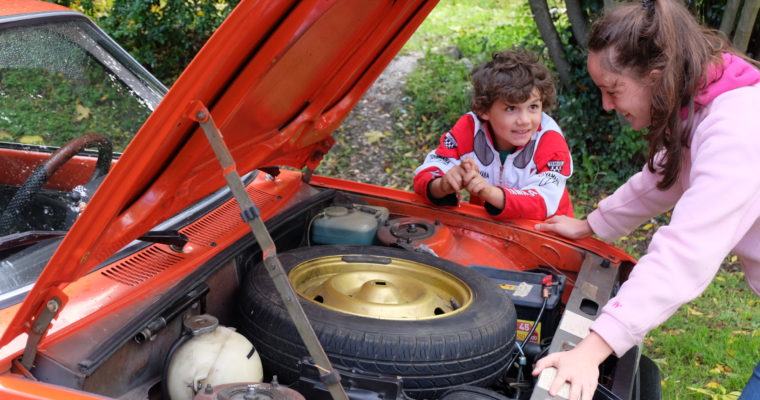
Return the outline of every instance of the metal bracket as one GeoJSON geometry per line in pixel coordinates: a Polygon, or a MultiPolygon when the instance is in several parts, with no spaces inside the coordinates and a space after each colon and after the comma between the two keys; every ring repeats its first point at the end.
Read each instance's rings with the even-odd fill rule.
{"type": "Polygon", "coordinates": [[[61,307],[62,303],[61,299],[57,297],[52,297],[46,304],[35,318],[32,324],[21,362],[22,366],[28,370],[31,370],[37,351],[37,347],[42,337],[49,327],[53,319],[57,314],[61,307]]]}
{"type": "MultiPolygon", "coordinates": [[[[563,315],[549,349],[549,353],[570,350],[589,334],[589,327],[601,312],[602,308],[612,296],[615,284],[618,279],[619,266],[611,268],[608,262],[600,257],[589,253],[583,262],[563,315]]],[[[548,391],[556,373],[556,368],[547,368],[540,373],[530,399],[535,400],[549,398],[548,391]]],[[[569,398],[569,384],[565,383],[555,398],[560,400],[569,398]]],[[[609,391],[601,387],[597,389],[597,393],[609,391]]]]}
{"type": "Polygon", "coordinates": [[[294,323],[310,355],[320,370],[327,374],[335,377],[328,385],[328,389],[334,400],[349,400],[340,382],[340,377],[332,366],[304,312],[277,256],[274,242],[259,214],[258,210],[248,195],[235,166],[234,160],[208,110],[200,101],[194,100],[190,105],[190,109],[187,116],[191,119],[199,123],[219,162],[228,185],[242,211],[242,218],[250,227],[263,252],[264,264],[278,291],[290,316],[294,323]]]}

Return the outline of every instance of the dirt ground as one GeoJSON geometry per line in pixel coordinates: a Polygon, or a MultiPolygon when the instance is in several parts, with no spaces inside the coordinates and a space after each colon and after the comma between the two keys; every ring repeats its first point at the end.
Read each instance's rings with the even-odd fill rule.
{"type": "Polygon", "coordinates": [[[390,187],[402,187],[408,183],[386,170],[390,161],[386,156],[385,148],[381,145],[379,139],[390,136],[394,122],[393,112],[400,104],[408,76],[416,66],[421,53],[411,52],[396,57],[357,104],[340,127],[333,135],[336,140],[336,144],[320,167],[318,173],[358,182],[367,183],[390,187]]]}

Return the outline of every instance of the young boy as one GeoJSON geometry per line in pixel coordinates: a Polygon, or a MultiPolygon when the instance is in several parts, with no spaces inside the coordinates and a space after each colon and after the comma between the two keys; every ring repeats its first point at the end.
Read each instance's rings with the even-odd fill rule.
{"type": "Polygon", "coordinates": [[[458,206],[460,190],[468,190],[471,203],[483,204],[488,213],[498,218],[526,218],[543,220],[552,215],[574,215],[565,183],[572,173],[572,162],[567,144],[557,123],[541,110],[548,110],[554,103],[556,95],[550,72],[547,67],[539,63],[535,54],[522,50],[495,52],[492,60],[475,68],[472,74],[473,92],[472,111],[461,117],[450,131],[440,137],[440,146],[428,154],[423,164],[415,170],[414,191],[436,205],[458,206]]]}

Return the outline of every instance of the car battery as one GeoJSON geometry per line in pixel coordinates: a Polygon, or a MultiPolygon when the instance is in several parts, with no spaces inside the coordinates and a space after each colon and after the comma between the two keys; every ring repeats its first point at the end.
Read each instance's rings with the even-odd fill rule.
{"type": "Polygon", "coordinates": [[[532,328],[534,323],[539,322],[529,341],[540,345],[542,339],[552,337],[561,317],[560,301],[566,284],[566,276],[535,271],[515,271],[477,265],[468,266],[487,276],[496,282],[508,294],[516,308],[517,316],[517,341],[523,341],[532,328]],[[549,295],[546,306],[540,320],[536,321],[544,300],[543,294],[543,282],[547,275],[552,276],[552,285],[547,287],[549,291],[549,295]]]}

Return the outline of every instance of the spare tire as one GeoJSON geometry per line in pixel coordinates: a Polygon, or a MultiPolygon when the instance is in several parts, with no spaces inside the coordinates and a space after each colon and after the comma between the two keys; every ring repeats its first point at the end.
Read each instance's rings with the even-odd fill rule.
{"type": "Polygon", "coordinates": [[[478,387],[466,386],[461,386],[463,387],[456,388],[446,392],[439,400],[513,400],[496,392],[478,387]]]}
{"type": "MultiPolygon", "coordinates": [[[[414,398],[436,397],[451,388],[462,385],[488,386],[501,376],[513,348],[516,328],[516,313],[511,300],[494,282],[476,271],[431,255],[394,248],[371,246],[320,246],[293,250],[278,256],[325,351],[333,363],[356,370],[402,377],[405,394],[414,398]]],[[[288,383],[298,379],[298,361],[308,354],[263,264],[259,263],[249,273],[242,285],[240,304],[241,318],[240,332],[254,343],[260,354],[267,374],[276,375],[281,382],[288,383]]]]}

